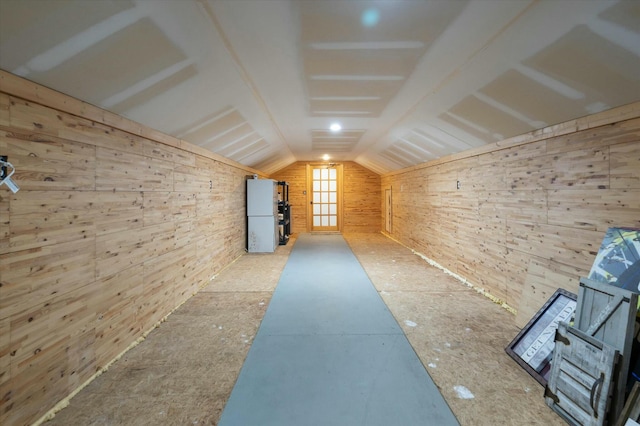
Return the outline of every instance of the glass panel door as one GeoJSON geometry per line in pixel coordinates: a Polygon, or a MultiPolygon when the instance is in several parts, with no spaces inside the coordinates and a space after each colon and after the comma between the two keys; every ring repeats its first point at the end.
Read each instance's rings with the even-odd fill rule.
{"type": "Polygon", "coordinates": [[[325,167],[314,167],[312,170],[312,231],[338,231],[338,193],[337,170],[334,168],[329,168],[325,167]]]}

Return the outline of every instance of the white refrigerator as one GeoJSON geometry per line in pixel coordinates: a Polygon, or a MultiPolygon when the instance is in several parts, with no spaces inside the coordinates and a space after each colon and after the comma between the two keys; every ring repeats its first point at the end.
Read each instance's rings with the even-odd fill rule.
{"type": "Polygon", "coordinates": [[[266,179],[249,179],[247,182],[247,215],[248,217],[247,248],[249,252],[274,252],[278,244],[278,204],[277,181],[266,179]]]}

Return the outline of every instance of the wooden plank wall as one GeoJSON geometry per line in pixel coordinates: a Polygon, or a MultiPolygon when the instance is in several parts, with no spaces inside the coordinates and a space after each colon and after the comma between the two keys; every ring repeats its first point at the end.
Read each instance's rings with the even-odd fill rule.
{"type": "Polygon", "coordinates": [[[530,143],[502,143],[473,152],[442,159],[403,171],[387,174],[382,177],[382,189],[392,188],[393,237],[493,295],[513,308],[528,313],[521,322],[521,327],[559,286],[577,293],[579,276],[587,276],[608,226],[640,227],[640,118],[628,118],[630,111],[640,117],[638,103],[610,114],[610,123],[599,123],[600,116],[561,125],[520,139],[531,139],[530,143]],[[599,127],[581,125],[586,122],[598,123],[599,127]],[[566,131],[582,127],[589,127],[584,130],[566,131]],[[462,188],[456,189],[457,180],[462,188]],[[626,118],[616,122],[618,116],[626,118]]]}
{"type": "Polygon", "coordinates": [[[382,218],[380,201],[381,195],[380,184],[381,180],[380,175],[354,162],[343,162],[343,232],[349,233],[354,232],[379,232],[382,225],[382,218]]]}
{"type": "MultiPolygon", "coordinates": [[[[380,175],[361,166],[354,162],[342,162],[343,166],[343,232],[379,232],[381,224],[380,197],[380,175]]],[[[310,200],[303,192],[308,190],[306,172],[306,167],[309,162],[297,162],[272,174],[271,179],[290,182],[290,194],[289,198],[292,210],[292,233],[307,232],[306,226],[307,222],[307,206],[310,200]]]]}
{"type": "Polygon", "coordinates": [[[291,233],[302,233],[307,232],[306,227],[306,218],[307,196],[303,193],[307,191],[306,176],[306,163],[302,162],[296,162],[283,169],[272,174],[269,178],[280,181],[285,181],[289,183],[289,200],[291,208],[291,233]]]}
{"type": "Polygon", "coordinates": [[[117,128],[104,121],[116,122],[130,131],[136,124],[28,82],[4,74],[0,95],[0,151],[17,169],[14,178],[21,188],[17,195],[0,186],[0,425],[29,424],[40,417],[96,373],[197,290],[226,265],[245,252],[245,177],[256,172],[221,161],[186,143],[138,126],[138,135],[117,128]],[[39,100],[40,104],[13,95],[17,92],[39,100]],[[63,105],[76,115],[46,105],[63,105]]]}

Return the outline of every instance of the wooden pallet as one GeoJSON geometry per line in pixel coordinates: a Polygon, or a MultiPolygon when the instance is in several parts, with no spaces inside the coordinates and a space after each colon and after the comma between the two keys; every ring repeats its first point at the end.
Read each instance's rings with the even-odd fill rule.
{"type": "Polygon", "coordinates": [[[614,374],[619,357],[619,352],[614,348],[561,321],[556,334],[554,356],[551,375],[545,391],[545,399],[548,405],[571,425],[582,425],[597,426],[606,424],[608,410],[610,406],[612,390],[615,386],[614,374]]]}

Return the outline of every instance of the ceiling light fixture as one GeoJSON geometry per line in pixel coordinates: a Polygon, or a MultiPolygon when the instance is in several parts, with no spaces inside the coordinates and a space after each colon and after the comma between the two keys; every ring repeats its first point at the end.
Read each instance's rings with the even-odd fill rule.
{"type": "Polygon", "coordinates": [[[342,130],[342,126],[339,123],[335,122],[337,123],[332,123],[330,126],[330,130],[333,132],[338,132],[342,130]]]}
{"type": "Polygon", "coordinates": [[[328,161],[330,158],[331,157],[327,154],[324,154],[322,158],[323,158],[324,161],[328,161]]]}
{"type": "Polygon", "coordinates": [[[362,25],[366,27],[372,27],[376,26],[380,19],[380,15],[379,11],[375,8],[369,8],[362,13],[361,19],[362,25]]]}

